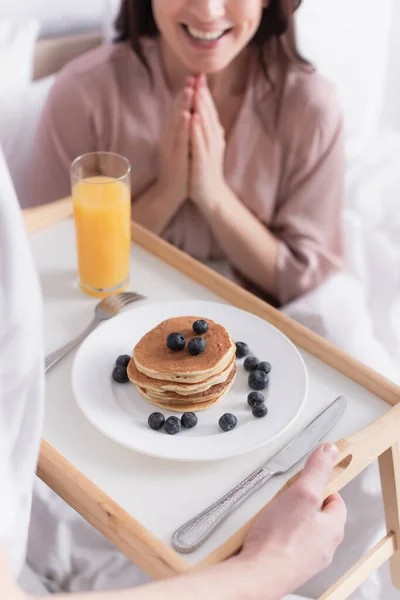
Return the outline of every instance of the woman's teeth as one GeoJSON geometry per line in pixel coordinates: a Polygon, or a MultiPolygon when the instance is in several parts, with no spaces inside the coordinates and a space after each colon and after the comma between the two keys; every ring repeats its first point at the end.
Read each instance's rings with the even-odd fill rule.
{"type": "Polygon", "coordinates": [[[207,32],[203,31],[187,26],[186,27],[187,32],[188,31],[189,35],[195,39],[202,41],[213,41],[217,40],[223,36],[226,30],[207,31],[207,32]]]}

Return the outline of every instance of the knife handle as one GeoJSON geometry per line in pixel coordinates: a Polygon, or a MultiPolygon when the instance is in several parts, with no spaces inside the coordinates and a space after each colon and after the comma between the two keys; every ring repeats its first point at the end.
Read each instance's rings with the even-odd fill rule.
{"type": "Polygon", "coordinates": [[[275,473],[264,468],[259,468],[224,496],[176,530],[172,537],[172,545],[177,552],[186,553],[190,553],[197,549],[226,518],[242,503],[251,495],[274,476],[275,473]]]}

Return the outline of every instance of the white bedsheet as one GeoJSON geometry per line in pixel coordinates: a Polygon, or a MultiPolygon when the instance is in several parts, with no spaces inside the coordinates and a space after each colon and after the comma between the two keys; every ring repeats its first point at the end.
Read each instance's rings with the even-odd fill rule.
{"type": "Polygon", "coordinates": [[[285,312],[397,383],[400,383],[400,207],[400,135],[390,131],[371,139],[363,153],[348,162],[346,199],[344,216],[346,259],[346,271],[332,278],[320,288],[294,302],[286,308],[285,312]]]}

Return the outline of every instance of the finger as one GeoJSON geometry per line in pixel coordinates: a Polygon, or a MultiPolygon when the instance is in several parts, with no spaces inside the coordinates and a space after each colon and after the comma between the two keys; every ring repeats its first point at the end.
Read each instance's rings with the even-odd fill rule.
{"type": "Polygon", "coordinates": [[[329,496],[325,501],[322,509],[322,513],[330,517],[333,517],[344,523],[347,518],[347,510],[345,502],[339,494],[335,493],[329,496]]]}
{"type": "Polygon", "coordinates": [[[198,120],[203,132],[203,136],[208,149],[212,141],[213,131],[211,122],[203,101],[200,99],[196,98],[196,94],[195,96],[194,109],[197,116],[198,120]]]}
{"type": "Polygon", "coordinates": [[[163,139],[164,139],[169,147],[174,146],[176,141],[176,132],[178,131],[181,124],[182,112],[189,109],[185,108],[190,104],[190,90],[184,87],[177,95],[173,103],[171,111],[163,127],[162,134],[163,139]]]}
{"type": "Polygon", "coordinates": [[[203,120],[208,126],[211,131],[216,127],[215,118],[206,99],[206,95],[203,88],[198,87],[195,91],[194,104],[195,111],[201,114],[203,120]]]}
{"type": "Polygon", "coordinates": [[[207,147],[201,123],[201,116],[197,114],[192,115],[191,124],[192,122],[191,129],[192,151],[193,159],[196,160],[203,158],[207,152],[207,147]]]}
{"type": "MultiPolygon", "coordinates": [[[[172,106],[171,111],[162,129],[161,136],[161,142],[166,152],[172,152],[176,147],[180,133],[187,117],[182,117],[183,112],[191,112],[193,105],[193,100],[195,87],[195,82],[194,78],[187,78],[185,87],[177,94],[172,106]]],[[[190,129],[187,127],[187,136],[190,129]]]]}
{"type": "Polygon", "coordinates": [[[176,133],[175,137],[174,150],[178,154],[178,158],[182,158],[186,160],[189,154],[189,148],[190,126],[191,114],[187,111],[181,111],[179,117],[179,121],[177,125],[176,133]]]}
{"type": "Polygon", "coordinates": [[[297,483],[299,487],[306,491],[316,507],[321,507],[324,497],[324,491],[334,467],[336,459],[338,455],[338,450],[335,445],[328,444],[324,444],[314,451],[308,459],[301,475],[297,483]]]}
{"type": "Polygon", "coordinates": [[[331,539],[335,550],[343,540],[345,532],[345,527],[347,519],[347,509],[345,503],[339,494],[333,494],[327,498],[319,517],[323,519],[323,526],[326,532],[331,531],[331,539]]]}
{"type": "Polygon", "coordinates": [[[200,107],[202,107],[204,113],[209,118],[211,123],[215,120],[215,115],[211,109],[209,100],[208,95],[211,99],[211,103],[214,104],[210,93],[208,88],[206,79],[204,75],[200,75],[196,82],[195,91],[195,110],[198,106],[198,111],[200,111],[200,107]]]}
{"type": "Polygon", "coordinates": [[[181,116],[186,112],[190,112],[193,102],[194,88],[185,87],[178,95],[175,101],[172,113],[168,119],[164,126],[162,135],[167,144],[171,148],[175,148],[179,140],[179,135],[182,131],[183,122],[187,117],[181,116]]]}
{"type": "Polygon", "coordinates": [[[202,117],[206,128],[206,138],[209,148],[212,139],[220,139],[225,140],[225,132],[220,122],[219,115],[210,91],[206,83],[195,91],[195,108],[196,106],[196,101],[201,110],[202,117]]]}
{"type": "Polygon", "coordinates": [[[204,101],[204,97],[201,95],[201,91],[197,81],[194,97],[194,109],[195,113],[199,115],[200,119],[200,123],[203,130],[204,139],[209,149],[212,139],[213,132],[212,121],[209,112],[204,101]]]}
{"type": "Polygon", "coordinates": [[[188,76],[185,81],[185,86],[189,86],[195,89],[197,80],[194,76],[188,76]]]}
{"type": "Polygon", "coordinates": [[[205,109],[206,109],[213,126],[220,125],[219,115],[209,88],[207,82],[205,75],[199,77],[197,84],[197,93],[204,101],[205,109]]]}
{"type": "Polygon", "coordinates": [[[172,110],[172,119],[176,124],[176,121],[180,119],[180,115],[181,111],[190,110],[192,109],[193,101],[195,90],[195,83],[194,78],[190,77],[186,78],[184,87],[176,94],[172,110]]]}
{"type": "Polygon", "coordinates": [[[195,92],[194,87],[186,85],[182,91],[179,98],[178,97],[177,110],[178,112],[185,111],[191,111],[193,107],[194,97],[195,92]]]}

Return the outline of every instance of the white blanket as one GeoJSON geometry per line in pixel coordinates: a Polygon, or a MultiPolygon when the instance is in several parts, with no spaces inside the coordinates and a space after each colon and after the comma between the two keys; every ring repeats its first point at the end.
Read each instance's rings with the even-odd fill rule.
{"type": "Polygon", "coordinates": [[[293,303],[285,309],[286,313],[396,382],[400,382],[400,213],[399,209],[400,191],[400,135],[389,132],[371,140],[362,154],[356,159],[348,160],[346,201],[344,214],[346,261],[346,272],[333,278],[320,288],[293,303]]]}

